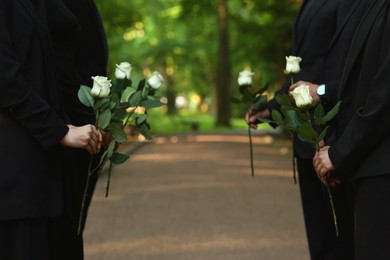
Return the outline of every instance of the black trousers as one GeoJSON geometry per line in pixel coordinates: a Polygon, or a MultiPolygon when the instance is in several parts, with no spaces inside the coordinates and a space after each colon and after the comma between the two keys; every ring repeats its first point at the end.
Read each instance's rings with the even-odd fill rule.
{"type": "MultiPolygon", "coordinates": [[[[49,223],[50,248],[50,256],[51,260],[84,260],[83,239],[83,235],[78,233],[79,220],[82,201],[87,179],[89,161],[91,157],[86,151],[79,149],[67,149],[65,155],[67,163],[64,168],[64,182],[65,212],[63,216],[51,219],[49,223]]],[[[81,223],[81,231],[83,231],[87,219],[88,211],[92,198],[98,177],[98,172],[95,172],[91,177],[88,188],[86,200],[81,223]]],[[[96,167],[100,159],[100,155],[95,155],[93,158],[92,170],[96,167]]]]}
{"type": "Polygon", "coordinates": [[[341,185],[330,189],[335,207],[339,235],[337,238],[328,191],[325,186],[321,184],[314,169],[311,159],[302,159],[298,158],[297,162],[299,183],[303,210],[304,219],[308,242],[310,254],[312,260],[354,260],[353,221],[353,210],[352,183],[344,181],[341,185]]]}
{"type": "Polygon", "coordinates": [[[24,220],[20,220],[0,221],[0,260],[49,260],[49,251],[48,225],[46,219],[26,219],[24,220]]]}
{"type": "Polygon", "coordinates": [[[386,260],[390,259],[390,174],[387,175],[372,177],[361,178],[356,181],[356,199],[355,220],[356,246],[355,248],[356,260],[386,260]]]}

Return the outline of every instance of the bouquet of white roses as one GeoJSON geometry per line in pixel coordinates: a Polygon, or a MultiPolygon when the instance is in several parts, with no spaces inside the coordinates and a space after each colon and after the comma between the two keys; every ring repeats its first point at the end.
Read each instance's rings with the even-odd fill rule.
{"type": "Polygon", "coordinates": [[[116,78],[113,82],[106,77],[100,76],[93,76],[93,87],[81,86],[78,93],[79,100],[84,105],[93,109],[96,117],[96,127],[102,131],[110,133],[113,139],[106,150],[102,155],[98,164],[94,169],[91,169],[92,157],[91,157],[89,170],[81,208],[79,226],[79,232],[80,234],[81,221],[89,183],[92,174],[97,174],[97,170],[102,168],[105,162],[110,161],[106,191],[106,197],[108,196],[112,165],[124,163],[129,157],[127,154],[120,153],[116,151],[117,145],[127,141],[127,136],[124,130],[124,126],[131,125],[134,127],[147,139],[151,139],[150,126],[147,120],[147,110],[153,108],[159,107],[163,105],[155,95],[157,90],[161,85],[163,81],[162,77],[158,72],[154,72],[153,76],[146,80],[144,79],[139,82],[137,86],[133,86],[131,78],[132,66],[127,62],[123,62],[116,66],[115,74],[116,78]]]}

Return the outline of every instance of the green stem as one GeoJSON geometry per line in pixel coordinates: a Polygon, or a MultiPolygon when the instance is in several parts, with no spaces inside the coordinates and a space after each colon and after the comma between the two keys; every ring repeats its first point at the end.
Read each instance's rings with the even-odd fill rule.
{"type": "Polygon", "coordinates": [[[331,207],[332,211],[333,218],[336,234],[337,237],[339,237],[339,231],[338,227],[337,216],[335,210],[333,198],[329,185],[324,185],[326,186],[329,197],[331,207]]]}
{"type": "Polygon", "coordinates": [[[251,171],[251,176],[254,177],[254,170],[253,153],[253,148],[252,137],[251,128],[249,125],[248,130],[249,143],[250,149],[250,155],[251,171]]]}
{"type": "Polygon", "coordinates": [[[88,167],[88,173],[86,182],[86,186],[84,190],[81,206],[78,225],[78,230],[77,234],[80,235],[82,231],[82,224],[83,214],[85,206],[86,199],[88,195],[88,193],[87,195],[90,180],[91,174],[92,176],[93,170],[91,173],[91,169],[93,160],[93,156],[91,154],[88,167]]]}
{"type": "Polygon", "coordinates": [[[295,151],[294,151],[295,149],[294,138],[292,138],[292,158],[293,174],[294,184],[297,184],[297,179],[296,168],[296,164],[295,151]]]}
{"type": "MultiPolygon", "coordinates": [[[[332,194],[331,190],[328,184],[328,183],[324,186],[326,186],[327,191],[331,208],[332,212],[332,215],[335,228],[336,236],[337,237],[339,237],[339,233],[337,217],[335,208],[332,194]]],[[[316,143],[315,148],[316,146],[316,151],[318,152],[320,151],[320,147],[319,143],[316,143]]]]}
{"type": "Polygon", "coordinates": [[[110,186],[111,175],[112,165],[113,165],[111,161],[110,160],[110,164],[109,167],[107,180],[106,191],[105,197],[107,198],[109,194],[109,190],[110,186]]]}
{"type": "MultiPolygon", "coordinates": [[[[91,169],[93,161],[93,155],[91,155],[90,158],[88,166],[88,171],[86,183],[83,195],[80,212],[79,216],[78,229],[77,234],[80,235],[82,231],[83,213],[85,206],[86,199],[88,195],[88,189],[91,175],[95,172],[97,168],[96,168],[92,170],[91,169]]],[[[98,128],[99,112],[99,110],[95,110],[95,127],[98,128]]]]}

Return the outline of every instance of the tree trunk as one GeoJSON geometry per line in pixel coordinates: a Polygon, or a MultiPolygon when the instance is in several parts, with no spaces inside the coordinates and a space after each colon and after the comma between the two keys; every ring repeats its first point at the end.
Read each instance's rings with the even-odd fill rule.
{"type": "Polygon", "coordinates": [[[167,108],[167,114],[169,115],[173,115],[177,113],[176,104],[176,89],[174,80],[171,73],[167,73],[167,66],[165,62],[164,62],[161,69],[163,77],[165,81],[166,85],[167,108]]]}
{"type": "Polygon", "coordinates": [[[220,0],[218,6],[218,53],[216,83],[216,126],[230,126],[231,110],[230,98],[231,92],[231,88],[230,84],[231,80],[231,67],[229,55],[229,42],[228,19],[228,11],[227,4],[226,0],[220,0]]]}

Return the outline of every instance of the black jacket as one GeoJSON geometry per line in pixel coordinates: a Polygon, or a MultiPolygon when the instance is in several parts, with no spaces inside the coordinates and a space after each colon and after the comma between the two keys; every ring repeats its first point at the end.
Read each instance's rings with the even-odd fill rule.
{"type": "MultiPolygon", "coordinates": [[[[320,82],[324,59],[327,53],[330,44],[337,30],[338,16],[338,10],[341,0],[306,0],[303,4],[301,9],[298,15],[294,30],[293,41],[293,51],[290,55],[302,57],[301,68],[301,72],[293,76],[294,82],[301,80],[316,83],[320,82]],[[304,19],[301,18],[304,14],[304,19]]],[[[299,158],[311,159],[314,154],[314,150],[312,146],[295,138],[295,152],[299,158]]],[[[291,84],[291,79],[288,75],[285,82],[275,95],[287,93],[291,84]]],[[[274,99],[269,102],[268,107],[270,111],[281,108],[275,99],[274,99]]]]}
{"type": "Polygon", "coordinates": [[[0,127],[1,131],[0,140],[0,220],[21,218],[44,217],[59,215],[62,211],[62,155],[59,143],[68,130],[62,106],[56,79],[55,68],[44,14],[44,1],[39,1],[39,10],[34,6],[30,0],[0,0],[0,127]]]}
{"type": "Polygon", "coordinates": [[[390,133],[390,57],[390,0],[376,0],[374,6],[370,8],[357,31],[351,46],[341,82],[338,97],[342,101],[337,128],[337,141],[331,145],[329,152],[330,159],[338,171],[345,174],[352,174],[357,177],[377,176],[390,173],[390,133]]]}

